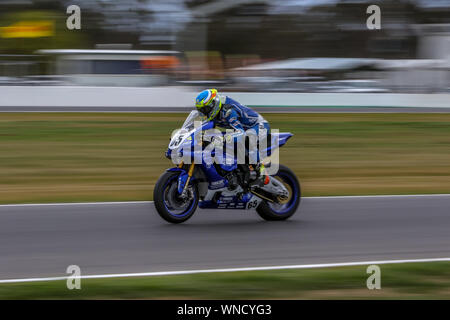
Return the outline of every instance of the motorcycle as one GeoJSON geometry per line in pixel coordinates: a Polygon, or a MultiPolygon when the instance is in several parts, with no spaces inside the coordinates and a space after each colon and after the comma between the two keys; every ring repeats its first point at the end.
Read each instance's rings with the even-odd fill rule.
{"type": "MultiPolygon", "coordinates": [[[[205,140],[203,134],[214,127],[213,121],[207,121],[198,111],[194,110],[188,116],[180,129],[171,138],[165,156],[173,161],[175,155],[179,158],[183,157],[192,161],[181,162],[174,167],[166,170],[159,178],[154,189],[154,204],[159,215],[165,220],[172,223],[181,223],[191,218],[198,207],[202,209],[255,209],[261,218],[269,221],[286,220],[296,212],[301,199],[301,191],[300,184],[293,171],[283,165],[279,164],[278,171],[272,175],[263,175],[259,173],[261,164],[251,165],[245,163],[240,165],[235,156],[231,162],[221,163],[209,163],[203,158],[199,161],[194,161],[198,156],[204,157],[211,142],[205,140]]],[[[270,156],[276,148],[283,146],[294,134],[288,133],[270,133],[264,155],[270,156]]],[[[270,168],[271,164],[267,163],[265,167],[270,168]]]]}

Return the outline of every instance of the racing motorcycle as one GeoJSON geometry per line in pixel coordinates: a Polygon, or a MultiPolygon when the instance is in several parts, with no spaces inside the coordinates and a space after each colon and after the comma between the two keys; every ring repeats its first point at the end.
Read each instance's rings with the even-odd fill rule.
{"type": "MultiPolygon", "coordinates": [[[[299,205],[301,198],[300,183],[292,170],[280,163],[276,174],[270,175],[264,175],[260,173],[260,165],[239,164],[235,157],[230,161],[223,163],[209,163],[203,159],[199,161],[193,161],[197,155],[204,156],[210,142],[201,135],[214,127],[213,121],[207,121],[198,111],[193,110],[186,119],[180,130],[177,130],[170,140],[165,156],[173,161],[175,153],[178,157],[190,158],[190,163],[180,162],[174,167],[166,170],[159,178],[154,189],[154,204],[159,215],[165,220],[172,223],[181,223],[189,219],[199,206],[202,209],[255,209],[262,218],[270,221],[287,219],[295,213],[299,205]]],[[[270,156],[276,148],[284,145],[293,135],[289,133],[272,133],[267,138],[269,142],[265,148],[265,155],[270,156]]],[[[265,167],[270,168],[271,164],[266,162],[265,167]]]]}

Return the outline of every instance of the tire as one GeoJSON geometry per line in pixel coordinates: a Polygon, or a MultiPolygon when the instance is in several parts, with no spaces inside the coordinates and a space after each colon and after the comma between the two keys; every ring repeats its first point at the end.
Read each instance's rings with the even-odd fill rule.
{"type": "Polygon", "coordinates": [[[278,173],[270,177],[277,177],[282,179],[286,183],[290,186],[292,192],[292,198],[284,205],[278,209],[274,205],[270,204],[267,200],[263,200],[257,208],[256,210],[260,217],[268,221],[276,221],[285,220],[292,216],[297,210],[300,203],[301,197],[301,189],[300,184],[296,176],[292,170],[287,167],[283,165],[279,165],[278,173]]]}
{"type": "Polygon", "coordinates": [[[197,207],[199,200],[199,196],[197,184],[192,182],[189,183],[189,187],[192,188],[193,199],[190,200],[185,210],[179,209],[182,212],[176,212],[169,207],[169,203],[166,201],[165,196],[176,197],[173,192],[177,192],[176,190],[177,180],[180,173],[176,171],[167,171],[160,176],[155,186],[153,196],[155,208],[161,217],[168,222],[173,223],[181,223],[187,221],[194,213],[197,207]],[[175,187],[172,185],[175,184],[175,187]]]}

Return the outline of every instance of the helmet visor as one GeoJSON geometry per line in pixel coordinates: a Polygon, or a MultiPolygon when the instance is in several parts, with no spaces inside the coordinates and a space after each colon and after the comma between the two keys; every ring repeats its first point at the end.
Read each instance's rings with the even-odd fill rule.
{"type": "Polygon", "coordinates": [[[209,117],[211,113],[214,109],[217,103],[216,99],[213,99],[209,104],[200,108],[197,109],[206,116],[209,117]]]}
{"type": "Polygon", "coordinates": [[[204,106],[200,108],[197,109],[203,114],[203,115],[208,116],[212,109],[211,105],[207,105],[209,106],[204,106]]]}

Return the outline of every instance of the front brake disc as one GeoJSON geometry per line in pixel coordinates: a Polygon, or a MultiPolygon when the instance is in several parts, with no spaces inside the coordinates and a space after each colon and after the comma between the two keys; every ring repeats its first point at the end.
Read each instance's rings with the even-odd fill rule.
{"type": "Polygon", "coordinates": [[[280,204],[284,204],[288,203],[292,195],[292,189],[290,185],[285,182],[285,181],[278,177],[272,177],[276,179],[281,183],[282,183],[284,187],[288,190],[288,196],[282,195],[277,196],[277,202],[280,204]]]}

